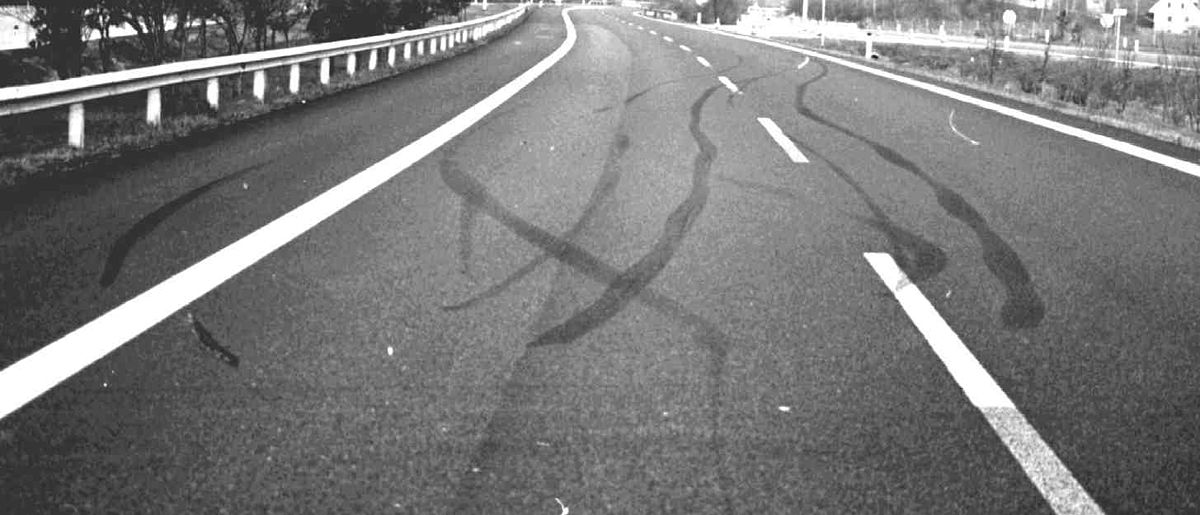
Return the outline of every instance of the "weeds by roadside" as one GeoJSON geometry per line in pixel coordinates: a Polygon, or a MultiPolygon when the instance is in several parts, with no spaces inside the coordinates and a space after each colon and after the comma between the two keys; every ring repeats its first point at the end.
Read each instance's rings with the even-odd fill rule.
{"type": "MultiPolygon", "coordinates": [[[[1051,59],[1051,47],[1047,45],[1041,55],[1023,55],[1004,51],[993,36],[985,49],[969,49],[874,43],[873,49],[881,64],[1014,98],[1138,132],[1165,141],[1200,149],[1200,45],[1190,44],[1182,48],[1163,50],[1156,67],[1138,67],[1131,50],[1123,49],[1115,60],[1111,40],[1100,38],[1085,46],[1076,46],[1076,59],[1051,59]]],[[[851,41],[827,41],[825,49],[860,57],[863,43],[851,41]]]]}

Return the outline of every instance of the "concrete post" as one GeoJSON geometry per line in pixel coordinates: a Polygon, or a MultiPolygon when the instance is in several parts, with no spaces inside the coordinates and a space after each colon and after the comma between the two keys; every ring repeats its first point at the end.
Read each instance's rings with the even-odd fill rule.
{"type": "Polygon", "coordinates": [[[1051,34],[1051,30],[1046,28],[1045,33],[1045,43],[1050,43],[1051,34]]]}
{"type": "Polygon", "coordinates": [[[348,54],[347,53],[346,68],[347,75],[352,76],[355,74],[357,65],[357,54],[353,52],[348,54]]]}
{"type": "Polygon", "coordinates": [[[1135,38],[1133,45],[1133,50],[1134,54],[1136,54],[1140,52],[1140,40],[1136,39],[1135,38]]]}
{"type": "Polygon", "coordinates": [[[320,59],[319,81],[323,85],[328,85],[330,82],[330,78],[331,58],[326,57],[320,59]]]}
{"type": "Polygon", "coordinates": [[[396,60],[396,54],[397,54],[395,46],[388,46],[388,55],[387,59],[389,67],[394,67],[396,60]]]}
{"type": "Polygon", "coordinates": [[[375,70],[377,66],[378,62],[378,49],[372,49],[369,54],[368,63],[368,70],[375,70]]]}
{"type": "Polygon", "coordinates": [[[253,93],[256,99],[260,101],[265,101],[266,85],[266,70],[259,70],[254,72],[253,79],[253,93]]]}
{"type": "Polygon", "coordinates": [[[289,75],[289,92],[293,94],[299,93],[300,89],[301,70],[299,62],[290,66],[289,75]]]}
{"type": "Polygon", "coordinates": [[[84,148],[85,127],[85,112],[83,103],[76,103],[69,106],[68,135],[68,142],[71,147],[78,148],[84,148]]]}
{"type": "Polygon", "coordinates": [[[421,40],[416,42],[416,52],[418,56],[424,55],[426,44],[427,46],[426,40],[421,40]]]}
{"type": "Polygon", "coordinates": [[[1010,37],[1009,35],[1005,35],[1003,42],[1003,50],[1007,51],[1008,50],[1009,50],[1010,41],[1010,37]]]}
{"type": "Polygon", "coordinates": [[[147,91],[146,116],[146,123],[153,126],[158,126],[161,121],[161,88],[154,88],[147,91]]]}
{"type": "Polygon", "coordinates": [[[405,42],[403,48],[403,59],[407,62],[411,57],[412,53],[412,49],[411,42],[405,42]]]}
{"type": "Polygon", "coordinates": [[[216,110],[219,108],[219,100],[220,92],[219,79],[214,77],[207,80],[207,84],[206,93],[207,101],[211,109],[216,110]]]}
{"type": "Polygon", "coordinates": [[[872,57],[872,45],[873,47],[872,34],[868,33],[865,40],[865,47],[864,58],[869,59],[872,57]]]}

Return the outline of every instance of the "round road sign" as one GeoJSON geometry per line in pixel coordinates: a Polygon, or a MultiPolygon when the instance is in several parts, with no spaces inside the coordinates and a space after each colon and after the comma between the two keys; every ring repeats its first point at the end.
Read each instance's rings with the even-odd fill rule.
{"type": "Polygon", "coordinates": [[[1015,24],[1016,18],[1016,14],[1013,10],[1009,9],[1004,12],[1002,16],[1003,22],[1007,25],[1011,25],[1015,24]]]}

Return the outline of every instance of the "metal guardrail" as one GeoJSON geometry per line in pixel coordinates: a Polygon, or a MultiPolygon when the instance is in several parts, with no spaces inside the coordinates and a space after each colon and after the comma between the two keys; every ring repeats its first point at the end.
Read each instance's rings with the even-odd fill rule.
{"type": "Polygon", "coordinates": [[[207,81],[206,101],[214,110],[220,105],[219,77],[253,71],[253,95],[260,101],[265,101],[267,86],[266,69],[290,66],[288,91],[294,95],[300,91],[300,66],[302,62],[319,61],[319,79],[322,85],[330,84],[331,59],[346,55],[346,73],[352,76],[357,72],[357,53],[369,51],[368,70],[377,68],[381,49],[387,49],[386,59],[388,67],[395,66],[399,47],[404,61],[428,53],[432,55],[462,43],[477,41],[516,20],[526,11],[527,5],[520,5],[502,13],[479,19],[411,31],[274,50],[172,63],[116,72],[93,75],[37,84],[0,88],[0,117],[68,105],[68,144],[81,149],[84,145],[85,102],[117,95],[147,91],[146,122],[155,126],[161,122],[161,87],[195,81],[207,81]]]}

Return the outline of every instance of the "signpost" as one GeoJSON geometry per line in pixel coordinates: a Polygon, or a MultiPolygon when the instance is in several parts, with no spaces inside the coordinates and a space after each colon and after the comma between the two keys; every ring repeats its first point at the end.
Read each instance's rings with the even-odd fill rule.
{"type": "Polygon", "coordinates": [[[1016,21],[1016,13],[1011,9],[1007,9],[1002,16],[1002,20],[1006,26],[1006,30],[1004,40],[1004,49],[1008,51],[1010,40],[1010,34],[1011,34],[1016,21]]]}

